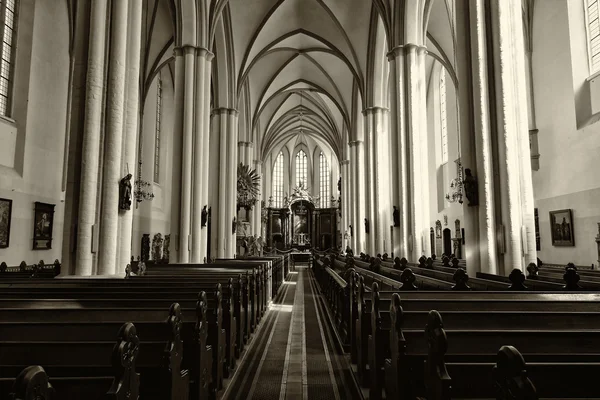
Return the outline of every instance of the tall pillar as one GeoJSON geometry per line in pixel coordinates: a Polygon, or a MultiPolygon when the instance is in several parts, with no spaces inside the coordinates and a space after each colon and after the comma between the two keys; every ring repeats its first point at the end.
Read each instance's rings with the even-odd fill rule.
{"type": "MultiPolygon", "coordinates": [[[[203,78],[204,82],[203,86],[204,90],[202,93],[197,93],[196,96],[204,96],[204,114],[202,120],[200,128],[204,136],[203,141],[204,145],[200,153],[195,156],[201,156],[202,165],[201,170],[202,179],[201,202],[202,207],[209,205],[209,172],[211,125],[211,92],[212,64],[213,54],[202,48],[198,55],[198,62],[202,62],[206,64],[203,78]]],[[[208,225],[200,230],[201,238],[201,247],[200,260],[204,260],[207,255],[209,243],[208,242],[208,225]]]]}
{"type": "Polygon", "coordinates": [[[207,71],[210,72],[212,68],[213,53],[203,48],[198,48],[196,56],[195,96],[194,111],[195,116],[193,148],[193,186],[192,207],[191,211],[192,217],[192,224],[190,229],[191,239],[191,263],[202,263],[206,255],[206,236],[202,236],[202,212],[203,208],[207,203],[207,196],[204,192],[204,181],[206,178],[204,172],[205,165],[204,150],[209,147],[209,126],[205,122],[210,120],[210,80],[206,79],[207,71]]]}
{"type": "Polygon", "coordinates": [[[179,263],[188,263],[190,260],[190,246],[192,194],[193,133],[194,117],[194,70],[196,49],[191,46],[184,46],[184,68],[183,119],[182,132],[183,130],[182,151],[182,170],[181,193],[180,230],[179,263]]]}
{"type": "Polygon", "coordinates": [[[342,216],[340,226],[342,237],[342,250],[345,250],[347,246],[351,247],[351,241],[347,239],[346,233],[350,234],[348,226],[351,223],[350,218],[350,210],[351,204],[349,196],[350,188],[349,189],[350,183],[349,175],[350,171],[349,160],[340,160],[341,184],[341,204],[342,216]]]}
{"type": "MultiPolygon", "coordinates": [[[[140,113],[139,108],[139,83],[141,48],[142,18],[142,0],[129,0],[129,44],[127,66],[126,112],[123,149],[122,176],[128,172],[135,176],[136,146],[139,130],[140,113]]],[[[133,211],[133,206],[132,210],[123,212],[119,216],[119,245],[116,273],[123,273],[126,266],[130,261],[132,245],[133,211]]]]}
{"type": "Polygon", "coordinates": [[[351,162],[354,166],[353,170],[354,176],[354,196],[353,200],[354,206],[354,217],[353,232],[356,238],[355,240],[356,246],[355,254],[362,252],[368,252],[367,241],[367,236],[365,232],[366,205],[364,199],[366,195],[365,178],[365,162],[364,145],[362,141],[354,141],[349,143],[351,150],[351,162]]]}
{"type": "Polygon", "coordinates": [[[86,94],[80,189],[75,274],[89,277],[92,273],[94,257],[92,251],[92,231],[96,216],[100,146],[100,139],[102,123],[103,92],[105,83],[104,75],[106,36],[107,0],[92,0],[90,23],[89,50],[86,83],[87,90],[86,94]]]}
{"type": "MultiPolygon", "coordinates": [[[[233,222],[235,217],[237,221],[237,175],[238,155],[235,145],[238,141],[238,111],[233,109],[227,109],[228,128],[227,132],[228,142],[228,172],[227,176],[229,185],[228,186],[228,191],[227,202],[229,209],[229,221],[233,222]]],[[[231,231],[230,229],[227,244],[227,257],[234,258],[236,254],[236,233],[231,231]]]]}
{"type": "Polygon", "coordinates": [[[258,160],[253,160],[254,168],[256,172],[260,177],[261,189],[259,193],[258,199],[253,209],[252,214],[252,234],[256,234],[258,236],[262,236],[261,229],[262,225],[262,221],[261,204],[264,199],[262,187],[263,187],[263,181],[264,177],[262,173],[262,161],[258,160]]]}
{"type": "Polygon", "coordinates": [[[524,52],[524,42],[520,0],[491,2],[491,24],[494,61],[498,139],[499,181],[501,197],[501,222],[504,227],[505,249],[503,263],[504,271],[499,271],[507,274],[514,268],[524,269],[527,263],[537,261],[533,209],[533,191],[530,155],[528,140],[528,124],[527,109],[521,105],[527,104],[524,52]],[[519,6],[518,14],[512,9],[519,6]]]}
{"type": "Polygon", "coordinates": [[[116,271],[116,257],[118,245],[118,219],[119,183],[121,178],[121,162],[123,143],[124,104],[126,75],[127,45],[128,2],[113,2],[111,13],[111,39],[109,65],[107,103],[107,119],[105,137],[102,195],[102,202],[100,220],[100,242],[98,264],[98,275],[113,275],[116,271]]]}
{"type": "Polygon", "coordinates": [[[236,253],[236,234],[233,230],[232,225],[235,217],[237,222],[237,140],[238,114],[237,110],[226,108],[220,108],[213,110],[218,121],[219,131],[219,178],[218,197],[219,201],[217,225],[217,230],[218,238],[216,243],[217,249],[217,257],[222,258],[233,258],[236,253]]]}
{"type": "Polygon", "coordinates": [[[380,107],[371,107],[363,111],[365,122],[365,136],[366,180],[367,202],[366,207],[367,215],[370,225],[370,232],[367,236],[367,251],[371,254],[384,253],[384,245],[387,229],[390,219],[390,211],[389,196],[387,180],[385,175],[389,175],[389,159],[382,154],[380,143],[388,138],[386,121],[388,117],[388,110],[380,107]]]}
{"type": "Polygon", "coordinates": [[[393,159],[393,176],[395,176],[393,198],[400,212],[401,224],[399,235],[395,240],[394,253],[396,254],[396,248],[411,261],[415,261],[429,249],[430,254],[428,212],[428,183],[429,178],[426,161],[423,156],[427,151],[427,121],[426,117],[425,64],[426,48],[412,43],[394,48],[388,55],[391,65],[391,72],[393,79],[391,102],[391,130],[398,133],[392,136],[392,145],[397,151],[397,157],[393,159]]]}
{"type": "Polygon", "coordinates": [[[407,130],[403,115],[406,104],[406,98],[404,54],[402,47],[395,47],[387,56],[390,63],[390,80],[391,84],[390,109],[390,145],[393,153],[391,170],[392,182],[392,201],[399,211],[400,221],[400,227],[394,227],[392,249],[395,257],[408,257],[409,221],[408,164],[408,147],[407,130]]]}
{"type": "MultiPolygon", "coordinates": [[[[479,271],[498,275],[495,207],[496,209],[494,184],[493,147],[490,108],[490,78],[488,74],[488,55],[487,33],[488,29],[485,14],[485,0],[476,0],[469,3],[471,50],[471,64],[473,84],[473,109],[475,140],[474,147],[476,171],[474,171],[479,183],[479,201],[477,219],[477,232],[469,230],[465,225],[466,234],[470,238],[465,242],[468,273],[472,275],[479,271]]],[[[465,213],[469,211],[467,206],[465,213]]]]}

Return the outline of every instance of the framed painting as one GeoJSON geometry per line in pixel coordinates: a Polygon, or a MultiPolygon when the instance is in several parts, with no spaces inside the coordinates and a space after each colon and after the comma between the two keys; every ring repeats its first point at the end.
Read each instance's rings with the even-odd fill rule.
{"type": "Polygon", "coordinates": [[[553,211],[549,212],[550,218],[552,245],[555,246],[575,246],[573,221],[571,209],[553,211]]]}
{"type": "Polygon", "coordinates": [[[53,218],[55,205],[37,202],[35,202],[34,217],[34,227],[33,250],[40,250],[51,249],[52,247],[53,218]]]}
{"type": "Polygon", "coordinates": [[[0,248],[8,248],[9,246],[10,232],[11,224],[12,204],[12,200],[8,199],[0,198],[0,248]]]}

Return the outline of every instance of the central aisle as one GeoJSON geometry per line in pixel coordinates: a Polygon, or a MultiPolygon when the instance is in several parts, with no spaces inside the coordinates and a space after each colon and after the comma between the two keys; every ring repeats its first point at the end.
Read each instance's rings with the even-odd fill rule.
{"type": "Polygon", "coordinates": [[[249,351],[246,355],[228,393],[227,398],[236,400],[251,399],[259,400],[284,399],[336,400],[352,398],[349,387],[345,382],[348,367],[345,358],[336,351],[328,325],[323,319],[322,310],[319,306],[317,288],[311,273],[306,266],[296,266],[296,272],[291,272],[278,299],[275,300],[254,338],[249,351]]]}

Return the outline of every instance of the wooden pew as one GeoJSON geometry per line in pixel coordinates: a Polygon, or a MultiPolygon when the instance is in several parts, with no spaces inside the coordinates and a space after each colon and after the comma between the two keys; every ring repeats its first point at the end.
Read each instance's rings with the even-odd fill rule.
{"type": "Polygon", "coordinates": [[[0,263],[0,282],[4,282],[9,281],[25,279],[51,279],[60,274],[61,268],[61,263],[57,260],[52,264],[47,264],[41,259],[37,264],[28,264],[24,261],[21,262],[19,266],[9,266],[4,262],[0,263]]]}
{"type": "MultiPolygon", "coordinates": [[[[408,316],[405,320],[411,330],[409,335],[416,340],[422,337],[422,327],[429,310],[439,308],[443,310],[447,326],[452,330],[449,334],[456,339],[457,347],[467,348],[472,341],[480,343],[480,347],[473,349],[472,354],[480,352],[484,355],[475,361],[489,363],[489,354],[485,354],[485,348],[489,349],[505,340],[510,343],[511,338],[525,348],[528,342],[536,342],[530,352],[542,352],[542,355],[532,354],[535,362],[547,362],[560,359],[566,362],[589,362],[596,358],[592,347],[594,332],[589,330],[599,328],[600,315],[594,303],[599,297],[589,293],[569,294],[565,293],[497,292],[435,292],[413,291],[400,293],[408,316]],[[567,350],[559,354],[543,354],[544,351],[553,351],[556,342],[560,342],[567,350]],[[506,331],[506,327],[518,327],[531,330],[531,332],[506,331]],[[482,332],[469,332],[475,321],[482,332]],[[565,328],[572,329],[569,333],[555,330],[565,328]],[[573,344],[579,336],[585,340],[573,344]],[[540,327],[544,327],[545,331],[538,332],[540,327]],[[541,335],[541,340],[536,341],[537,335],[541,335]],[[573,313],[574,307],[580,311],[573,313]]],[[[362,353],[373,356],[379,354],[380,358],[371,360],[372,364],[381,366],[381,354],[391,351],[389,336],[384,330],[393,326],[390,311],[373,314],[373,302],[368,299],[372,293],[362,291],[367,299],[359,309],[366,311],[361,317],[362,321],[367,320],[371,336],[371,351],[362,353]],[[377,326],[373,327],[373,321],[379,321],[377,326]],[[389,347],[384,341],[388,336],[389,347]],[[383,337],[384,342],[377,341],[383,337]]],[[[365,368],[362,373],[368,375],[366,382],[373,381],[380,385],[371,386],[371,390],[381,386],[382,369],[365,368]]],[[[379,310],[390,310],[392,293],[380,292],[379,310]]],[[[470,354],[454,353],[452,357],[453,362],[475,362],[470,354]]],[[[364,342],[365,333],[360,330],[366,324],[357,322],[357,342],[364,342]]],[[[377,399],[377,392],[372,395],[377,399]]],[[[357,370],[362,371],[358,364],[357,370]]]]}
{"type": "MultiPolygon", "coordinates": [[[[84,307],[92,312],[98,309],[103,310],[107,307],[118,308],[124,307],[142,312],[153,308],[159,309],[178,299],[190,316],[194,315],[194,311],[198,297],[198,293],[202,292],[208,293],[207,300],[207,319],[209,323],[209,344],[213,345],[215,381],[221,385],[223,378],[227,378],[230,372],[235,366],[235,360],[243,346],[244,326],[237,322],[237,317],[244,319],[245,311],[240,300],[242,285],[234,286],[231,277],[226,285],[222,287],[220,283],[205,281],[199,281],[194,287],[195,292],[165,294],[160,292],[160,281],[155,281],[156,288],[144,286],[142,292],[137,291],[140,287],[136,284],[126,285],[125,290],[108,285],[89,288],[82,295],[81,290],[73,292],[63,288],[53,293],[59,295],[62,299],[42,299],[42,292],[38,292],[34,298],[16,300],[14,294],[7,293],[0,290],[0,304],[5,305],[1,312],[10,319],[12,309],[17,308],[44,309],[57,308],[62,310],[61,316],[69,312],[71,308],[84,307]],[[154,289],[154,293],[149,294],[147,289],[154,289]],[[147,298],[142,298],[141,293],[146,293],[147,298]]],[[[132,313],[132,319],[137,314],[132,313]]],[[[99,316],[104,316],[100,311],[99,316]]],[[[91,313],[90,318],[95,316],[91,313]]]]}
{"type": "MultiPolygon", "coordinates": [[[[115,331],[106,336],[106,331],[82,330],[86,334],[73,337],[50,339],[40,335],[27,339],[21,338],[18,342],[7,341],[3,336],[0,349],[3,376],[0,382],[0,396],[7,395],[9,385],[13,386],[13,394],[16,398],[31,399],[41,397],[27,397],[37,384],[39,396],[41,391],[49,390],[48,380],[42,378],[46,371],[52,376],[57,397],[61,399],[92,399],[109,398],[114,399],[137,398],[139,394],[149,399],[185,400],[189,398],[189,376],[187,371],[181,369],[181,349],[183,345],[180,335],[176,333],[180,331],[179,306],[175,303],[170,308],[168,313],[163,308],[163,319],[155,329],[156,336],[162,336],[157,340],[144,340],[140,351],[140,341],[135,325],[130,322],[121,325],[118,330],[116,346],[114,341],[115,331]],[[27,365],[33,363],[45,365],[45,369],[35,368],[26,368],[16,380],[7,379],[6,375],[10,375],[27,365]]],[[[86,322],[72,322],[61,325],[66,329],[76,329],[78,324],[81,329],[86,322]]],[[[22,331],[27,332],[30,328],[22,325],[22,331]]]]}

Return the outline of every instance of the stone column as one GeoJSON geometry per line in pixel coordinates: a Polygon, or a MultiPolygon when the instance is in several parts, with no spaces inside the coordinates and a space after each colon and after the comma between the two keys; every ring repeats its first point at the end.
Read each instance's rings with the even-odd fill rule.
{"type": "Polygon", "coordinates": [[[346,237],[346,233],[350,234],[348,226],[350,223],[350,210],[349,210],[351,203],[349,199],[350,185],[349,173],[350,167],[350,160],[343,160],[340,161],[341,189],[341,220],[340,227],[342,238],[342,250],[346,251],[346,246],[352,247],[350,241],[346,237]]]}
{"type": "Polygon", "coordinates": [[[506,275],[514,268],[525,269],[528,262],[536,262],[536,257],[533,200],[533,190],[528,135],[528,125],[527,108],[520,105],[527,105],[522,17],[520,0],[492,1],[490,8],[494,61],[498,139],[498,161],[499,175],[501,222],[504,227],[505,249],[503,260],[503,271],[506,275]],[[515,12],[514,7],[519,7],[519,12],[515,12]]]}
{"type": "MultiPolygon", "coordinates": [[[[174,50],[175,65],[174,72],[174,124],[173,135],[179,137],[183,137],[184,102],[185,98],[185,60],[184,49],[177,46],[174,50]]],[[[181,262],[181,254],[187,247],[182,247],[181,227],[178,223],[179,232],[172,235],[171,254],[171,259],[175,262],[181,262]]],[[[173,215],[179,216],[179,221],[181,221],[181,208],[182,202],[178,203],[172,202],[172,209],[176,211],[173,215]]],[[[181,157],[186,150],[182,145],[181,157]]]]}
{"type": "MultiPolygon", "coordinates": [[[[129,0],[129,43],[127,67],[126,108],[122,170],[122,176],[126,175],[128,170],[135,178],[136,146],[139,129],[140,112],[139,107],[139,87],[142,25],[142,0],[129,0]]],[[[135,199],[132,199],[132,210],[120,213],[119,218],[119,237],[118,242],[119,246],[116,273],[124,273],[126,265],[130,262],[132,243],[133,213],[135,199]]]]}
{"type": "Polygon", "coordinates": [[[126,71],[127,46],[128,2],[113,2],[111,13],[111,39],[109,64],[107,103],[107,119],[105,133],[103,181],[102,190],[102,203],[100,219],[100,241],[98,263],[98,275],[113,275],[116,271],[116,260],[118,244],[118,221],[119,183],[121,178],[121,161],[123,145],[124,107],[126,71]]]}
{"type": "Polygon", "coordinates": [[[429,213],[428,171],[426,159],[427,149],[427,130],[425,81],[425,64],[426,48],[415,44],[408,44],[394,48],[388,55],[391,64],[391,72],[393,79],[391,102],[391,130],[398,133],[392,136],[392,145],[397,151],[397,157],[393,159],[393,176],[397,177],[394,182],[394,203],[398,202],[401,220],[400,233],[395,239],[394,254],[405,254],[410,261],[415,261],[423,254],[430,253],[428,213],[429,213]]]}
{"type": "Polygon", "coordinates": [[[218,238],[217,245],[217,253],[219,258],[233,258],[236,252],[235,246],[236,236],[232,228],[233,219],[237,216],[237,143],[238,114],[237,110],[226,108],[218,108],[213,111],[219,120],[219,132],[220,144],[219,149],[220,153],[219,160],[219,180],[218,195],[219,201],[217,225],[218,238]]]}
{"type": "Polygon", "coordinates": [[[204,193],[204,180],[207,179],[204,174],[205,165],[204,150],[209,147],[209,125],[205,122],[210,120],[210,79],[206,80],[207,70],[209,75],[212,68],[213,53],[203,48],[198,49],[196,58],[195,95],[194,113],[195,119],[193,149],[193,187],[192,208],[191,243],[192,241],[190,263],[202,263],[206,254],[206,234],[203,241],[201,218],[202,220],[202,209],[207,203],[207,194],[204,193]]]}
{"type": "Polygon", "coordinates": [[[470,9],[470,25],[472,74],[474,131],[475,135],[474,147],[476,166],[476,173],[479,189],[479,201],[477,217],[478,221],[476,227],[478,232],[469,230],[465,225],[466,234],[469,238],[465,243],[467,262],[467,269],[470,276],[479,271],[494,274],[498,274],[495,208],[494,186],[493,145],[490,117],[490,106],[488,66],[487,25],[485,15],[485,0],[476,0],[469,3],[470,9]]]}
{"type": "Polygon", "coordinates": [[[389,160],[381,150],[381,141],[388,141],[386,120],[388,116],[388,110],[380,107],[373,107],[364,110],[365,126],[366,180],[367,199],[366,210],[370,225],[370,232],[367,236],[368,250],[370,254],[384,253],[384,243],[390,218],[390,207],[388,183],[385,175],[389,175],[389,160]]]}
{"type": "MultiPolygon", "coordinates": [[[[200,128],[204,136],[201,157],[202,166],[201,169],[202,179],[201,177],[202,187],[201,194],[202,198],[201,203],[202,207],[209,204],[209,173],[211,122],[211,105],[210,101],[211,97],[212,61],[214,55],[206,49],[200,49],[198,56],[198,61],[206,64],[203,78],[204,82],[203,87],[204,89],[202,93],[196,93],[196,96],[204,96],[204,114],[200,128]]],[[[203,261],[207,254],[209,244],[208,241],[208,226],[200,230],[201,238],[201,245],[200,260],[203,261]]],[[[196,79],[200,79],[197,75],[196,79]]]]}
{"type": "Polygon", "coordinates": [[[184,54],[184,68],[183,119],[182,129],[183,133],[182,148],[182,171],[180,225],[180,230],[179,263],[188,263],[190,260],[191,209],[192,183],[193,141],[194,109],[194,70],[196,49],[190,45],[183,48],[184,54]]]}
{"type": "Polygon", "coordinates": [[[102,124],[102,115],[104,84],[104,76],[106,36],[107,0],[93,0],[91,8],[88,62],[87,66],[85,112],[83,141],[80,190],[75,271],[75,275],[88,276],[92,274],[94,258],[92,251],[92,231],[96,216],[98,185],[98,176],[100,149],[100,140],[102,124]]]}
{"type": "Polygon", "coordinates": [[[262,186],[263,188],[263,180],[264,178],[262,172],[262,161],[258,160],[253,160],[254,168],[256,172],[261,178],[261,187],[257,202],[254,206],[252,213],[252,234],[256,234],[257,236],[261,236],[261,229],[262,222],[261,205],[263,198],[264,200],[262,186]]]}
{"type": "MultiPolygon", "coordinates": [[[[227,109],[228,128],[227,132],[228,136],[228,183],[228,192],[227,201],[229,213],[230,226],[234,216],[237,221],[237,174],[238,156],[235,145],[238,141],[238,111],[234,109],[227,109]]],[[[227,257],[233,258],[236,254],[236,233],[233,233],[230,229],[227,244],[227,257]]]]}
{"type": "Polygon", "coordinates": [[[353,225],[357,250],[354,250],[356,254],[360,254],[360,252],[368,252],[367,241],[367,236],[365,233],[365,226],[364,221],[366,217],[366,205],[363,199],[366,197],[365,176],[365,163],[364,146],[362,141],[355,141],[348,143],[351,147],[352,161],[354,165],[354,196],[353,201],[355,205],[355,220],[355,225],[353,225]]]}
{"type": "Polygon", "coordinates": [[[390,66],[391,95],[390,100],[390,146],[392,150],[391,169],[392,185],[392,204],[398,208],[400,217],[400,226],[394,228],[392,251],[396,257],[409,257],[408,242],[409,237],[410,209],[408,187],[408,146],[407,131],[403,114],[406,107],[405,66],[403,47],[395,47],[388,55],[390,66]]]}

